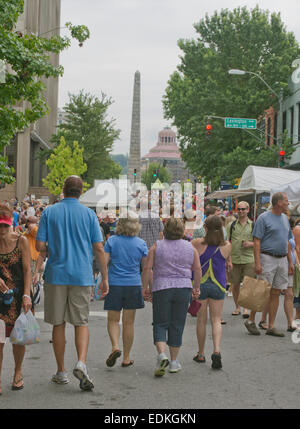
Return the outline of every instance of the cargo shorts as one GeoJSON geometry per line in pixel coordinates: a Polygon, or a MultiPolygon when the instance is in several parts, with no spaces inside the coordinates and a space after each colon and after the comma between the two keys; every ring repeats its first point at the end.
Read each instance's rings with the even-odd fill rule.
{"type": "Polygon", "coordinates": [[[272,256],[261,253],[260,258],[262,269],[262,273],[258,278],[265,280],[270,284],[273,289],[278,289],[282,290],[287,289],[289,284],[288,273],[288,261],[286,256],[281,258],[277,258],[272,256]]]}
{"type": "Polygon", "coordinates": [[[65,321],[75,326],[88,326],[89,307],[91,291],[92,290],[90,286],[59,285],[58,285],[44,283],[44,321],[55,326],[62,325],[65,321]]]}

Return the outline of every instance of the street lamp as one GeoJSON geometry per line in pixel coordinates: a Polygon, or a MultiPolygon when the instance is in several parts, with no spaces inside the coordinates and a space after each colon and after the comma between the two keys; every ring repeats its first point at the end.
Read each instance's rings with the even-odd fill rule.
{"type": "MultiPolygon", "coordinates": [[[[283,105],[283,91],[282,87],[280,90],[280,94],[277,94],[268,84],[260,75],[254,72],[237,69],[230,69],[227,73],[234,75],[240,75],[251,74],[259,78],[268,88],[277,98],[279,103],[279,119],[278,123],[279,131],[279,139],[278,137],[279,143],[279,151],[281,150],[282,136],[282,125],[283,105]]],[[[279,155],[278,157],[278,168],[279,166],[279,161],[280,163],[279,155]]]]}

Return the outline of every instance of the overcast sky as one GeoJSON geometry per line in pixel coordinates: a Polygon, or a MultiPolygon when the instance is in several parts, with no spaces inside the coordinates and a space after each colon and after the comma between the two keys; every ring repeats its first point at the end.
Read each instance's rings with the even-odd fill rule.
{"type": "MultiPolygon", "coordinates": [[[[141,152],[144,156],[157,142],[158,132],[169,123],[163,117],[162,100],[168,80],[178,64],[180,52],[176,42],[181,38],[196,38],[196,33],[193,24],[204,18],[206,13],[211,14],[224,8],[232,9],[239,6],[255,7],[257,3],[261,9],[267,9],[273,12],[280,12],[288,31],[293,31],[300,43],[300,28],[299,24],[300,8],[299,0],[212,0],[208,1],[198,0],[61,0],[62,7],[61,16],[61,26],[70,20],[74,24],[85,24],[90,28],[91,36],[81,49],[75,41],[70,48],[61,54],[60,61],[65,70],[64,77],[60,79],[59,94],[59,107],[63,107],[68,100],[68,93],[78,93],[81,88],[100,97],[102,91],[114,101],[108,112],[108,117],[116,119],[116,127],[121,130],[120,139],[115,143],[113,153],[121,153],[125,154],[129,152],[134,73],[138,69],[141,74],[141,152]]],[[[62,35],[67,34],[67,30],[62,30],[62,35]]]]}

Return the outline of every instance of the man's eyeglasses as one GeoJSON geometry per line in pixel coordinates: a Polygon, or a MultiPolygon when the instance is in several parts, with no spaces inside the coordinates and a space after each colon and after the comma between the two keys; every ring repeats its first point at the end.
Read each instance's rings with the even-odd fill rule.
{"type": "Polygon", "coordinates": [[[237,208],[238,211],[243,211],[247,210],[247,208],[237,208]]]}

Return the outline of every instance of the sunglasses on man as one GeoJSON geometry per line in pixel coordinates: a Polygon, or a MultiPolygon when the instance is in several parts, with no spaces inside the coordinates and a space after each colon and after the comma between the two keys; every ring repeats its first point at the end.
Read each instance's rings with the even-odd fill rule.
{"type": "Polygon", "coordinates": [[[247,208],[237,208],[238,211],[243,211],[247,210],[247,208]]]}

